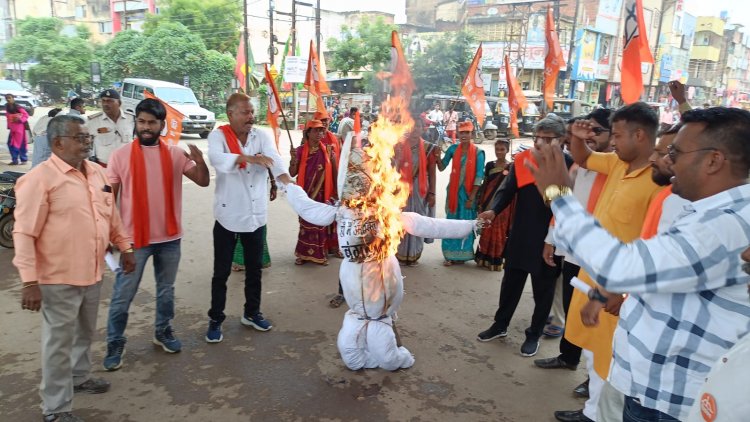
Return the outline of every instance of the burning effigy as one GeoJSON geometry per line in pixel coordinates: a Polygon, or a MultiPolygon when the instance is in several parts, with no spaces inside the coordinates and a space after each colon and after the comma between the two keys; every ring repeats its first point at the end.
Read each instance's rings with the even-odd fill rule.
{"type": "Polygon", "coordinates": [[[347,367],[353,370],[378,367],[389,370],[412,367],[415,357],[398,342],[394,324],[404,296],[403,277],[395,255],[400,241],[405,233],[428,238],[464,238],[477,229],[477,221],[435,219],[408,212],[402,212],[409,194],[410,185],[402,181],[400,173],[392,164],[394,147],[411,128],[413,121],[397,98],[385,103],[381,109],[385,111],[374,125],[369,136],[369,146],[363,150],[356,135],[350,134],[341,150],[338,179],[339,201],[333,205],[313,201],[296,185],[287,185],[287,200],[297,214],[308,222],[323,226],[337,222],[339,247],[344,256],[339,274],[344,296],[349,309],[346,313],[337,343],[340,354],[347,367]]]}

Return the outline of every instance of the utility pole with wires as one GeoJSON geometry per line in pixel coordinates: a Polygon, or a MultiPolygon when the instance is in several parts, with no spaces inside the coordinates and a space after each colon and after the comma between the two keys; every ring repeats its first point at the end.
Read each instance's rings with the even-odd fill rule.
{"type": "Polygon", "coordinates": [[[270,65],[272,66],[274,65],[275,47],[275,42],[273,22],[274,20],[274,0],[269,0],[269,9],[268,13],[269,17],[269,53],[270,65]]]}

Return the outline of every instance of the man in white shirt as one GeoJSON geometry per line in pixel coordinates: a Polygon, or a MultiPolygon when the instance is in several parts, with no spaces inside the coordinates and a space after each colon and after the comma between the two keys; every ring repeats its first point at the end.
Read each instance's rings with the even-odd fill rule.
{"type": "Polygon", "coordinates": [[[120,147],[133,141],[134,137],[134,129],[135,125],[134,116],[121,110],[121,102],[119,93],[113,89],[106,89],[100,95],[100,99],[102,108],[102,112],[96,113],[90,116],[87,125],[89,131],[94,137],[94,144],[92,152],[92,160],[105,167],[112,152],[120,147]]]}
{"type": "Polygon", "coordinates": [[[263,228],[267,222],[268,190],[268,170],[285,185],[292,182],[287,166],[282,160],[270,135],[255,128],[254,109],[247,95],[238,93],[229,97],[226,107],[229,123],[212,131],[208,137],[210,162],[216,170],[216,183],[214,207],[215,225],[213,230],[214,250],[214,267],[212,280],[210,318],[208,330],[205,338],[208,343],[217,343],[223,340],[221,325],[225,318],[226,284],[231,271],[231,263],[238,236],[243,246],[245,267],[245,304],[241,323],[261,331],[269,331],[273,325],[260,313],[263,240],[263,228]]]}
{"type": "Polygon", "coordinates": [[[440,108],[440,103],[435,103],[434,108],[427,116],[428,119],[435,124],[442,124],[444,119],[444,115],[440,108]]]}

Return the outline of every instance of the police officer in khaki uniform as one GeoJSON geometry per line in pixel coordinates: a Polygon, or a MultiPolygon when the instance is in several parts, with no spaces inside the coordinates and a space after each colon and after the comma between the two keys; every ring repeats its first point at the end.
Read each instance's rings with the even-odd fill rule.
{"type": "Polygon", "coordinates": [[[134,135],[134,117],[121,110],[121,102],[119,93],[115,90],[111,89],[107,89],[100,93],[100,98],[103,111],[90,116],[87,126],[90,132],[94,137],[92,155],[91,159],[105,167],[111,153],[116,149],[125,144],[132,142],[134,135]]]}

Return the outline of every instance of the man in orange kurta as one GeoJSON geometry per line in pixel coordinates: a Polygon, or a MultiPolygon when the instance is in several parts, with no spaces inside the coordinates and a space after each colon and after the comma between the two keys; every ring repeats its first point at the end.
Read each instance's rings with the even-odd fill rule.
{"type": "MultiPolygon", "coordinates": [[[[611,142],[616,153],[597,153],[590,150],[583,140],[590,136],[590,123],[583,121],[575,123],[572,131],[571,152],[576,162],[583,167],[608,176],[593,214],[603,227],[624,243],[639,238],[649,204],[660,190],[651,177],[649,158],[653,151],[658,123],[658,116],[644,103],[635,103],[618,109],[612,116],[611,142]]],[[[566,323],[565,338],[584,349],[588,360],[593,360],[593,365],[589,362],[589,375],[591,379],[589,387],[590,397],[582,411],[556,412],[556,419],[564,421],[579,421],[596,420],[596,410],[599,394],[608,374],[611,361],[613,335],[617,324],[619,307],[623,300],[622,295],[609,294],[606,310],[602,303],[591,300],[583,293],[574,291],[566,323]]],[[[581,270],[578,277],[591,286],[597,286],[585,271],[581,270]]]]}

